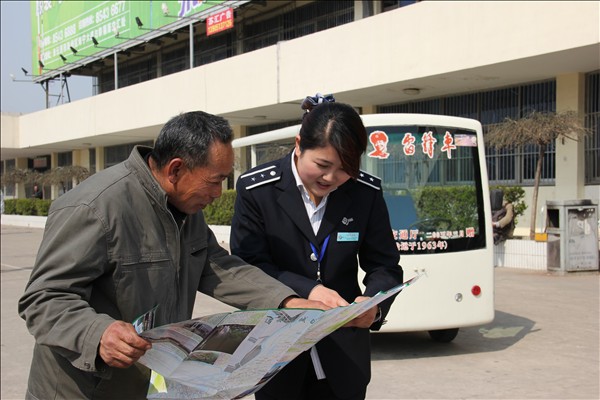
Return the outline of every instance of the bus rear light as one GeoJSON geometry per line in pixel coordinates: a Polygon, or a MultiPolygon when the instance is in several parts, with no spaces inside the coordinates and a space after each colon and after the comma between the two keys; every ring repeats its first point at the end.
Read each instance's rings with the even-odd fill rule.
{"type": "Polygon", "coordinates": [[[475,296],[479,296],[481,294],[481,290],[480,286],[476,285],[474,285],[471,290],[471,293],[475,296]]]}

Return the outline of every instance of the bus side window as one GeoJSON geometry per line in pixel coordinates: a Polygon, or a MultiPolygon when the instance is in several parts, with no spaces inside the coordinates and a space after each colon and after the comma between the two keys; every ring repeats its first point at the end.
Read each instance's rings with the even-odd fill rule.
{"type": "Polygon", "coordinates": [[[413,200],[410,195],[396,195],[384,194],[384,199],[387,205],[390,218],[391,227],[396,230],[401,229],[405,229],[417,220],[417,215],[413,200]]]}

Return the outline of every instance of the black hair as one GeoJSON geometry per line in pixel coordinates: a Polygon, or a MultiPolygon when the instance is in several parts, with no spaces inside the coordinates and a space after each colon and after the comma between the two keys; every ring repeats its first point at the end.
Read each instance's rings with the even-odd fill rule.
{"type": "Polygon", "coordinates": [[[335,148],[339,156],[344,170],[355,180],[359,175],[361,155],[366,151],[367,143],[367,133],[361,118],[351,105],[333,102],[324,102],[315,106],[304,115],[300,131],[300,151],[325,147],[330,144],[335,148]]]}
{"type": "Polygon", "coordinates": [[[206,166],[209,161],[209,147],[215,140],[228,145],[234,138],[231,127],[225,118],[199,111],[194,111],[181,114],[170,119],[162,128],[156,141],[151,155],[159,169],[163,167],[171,160],[175,158],[181,158],[186,166],[191,169],[206,166]]]}

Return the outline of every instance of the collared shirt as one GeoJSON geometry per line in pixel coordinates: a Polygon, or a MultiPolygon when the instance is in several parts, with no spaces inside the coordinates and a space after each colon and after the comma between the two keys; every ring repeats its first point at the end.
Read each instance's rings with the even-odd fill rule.
{"type": "Polygon", "coordinates": [[[316,236],[318,231],[326,209],[327,200],[329,195],[325,196],[317,206],[310,198],[310,196],[299,176],[294,160],[295,154],[292,152],[291,159],[291,165],[293,174],[299,191],[300,191],[302,199],[306,209],[307,214],[314,232],[316,236]]]}
{"type": "MultiPolygon", "coordinates": [[[[303,202],[312,227],[315,234],[316,235],[319,229],[326,209],[328,195],[322,199],[318,206],[311,200],[309,194],[300,178],[294,161],[295,153],[293,152],[291,156],[291,168],[299,191],[300,191],[303,202]]],[[[312,347],[310,352],[311,358],[317,379],[321,380],[326,378],[316,347],[312,347]]]]}

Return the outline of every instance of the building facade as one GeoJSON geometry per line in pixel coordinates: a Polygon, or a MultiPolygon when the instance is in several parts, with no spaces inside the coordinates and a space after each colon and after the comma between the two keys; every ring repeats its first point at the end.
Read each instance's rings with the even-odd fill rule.
{"type": "MultiPolygon", "coordinates": [[[[2,114],[2,170],[80,165],[95,173],[124,159],[135,144],[152,144],[164,122],[183,111],[201,110],[226,117],[233,127],[237,138],[299,123],[301,115],[300,104],[306,95],[333,93],[338,101],[352,104],[362,114],[397,112],[445,114],[478,119],[486,127],[509,118],[520,118],[532,111],[576,111],[593,133],[585,141],[558,140],[546,153],[538,202],[540,217],[545,200],[600,199],[600,3],[595,1],[536,2],[370,1],[253,1],[236,3],[234,28],[208,37],[199,22],[190,32],[162,36],[160,44],[146,44],[137,55],[124,55],[125,61],[93,60],[79,73],[95,76],[97,95],[25,115],[2,114]]],[[[524,187],[526,204],[531,204],[536,145],[502,152],[488,149],[489,183],[524,187]]],[[[26,197],[31,184],[5,185],[4,196],[26,197]]],[[[246,155],[238,150],[236,170],[228,185],[248,167],[246,155]]],[[[529,226],[530,208],[519,220],[519,227],[529,226]]],[[[60,188],[51,187],[48,198],[60,195],[60,188]]]]}

